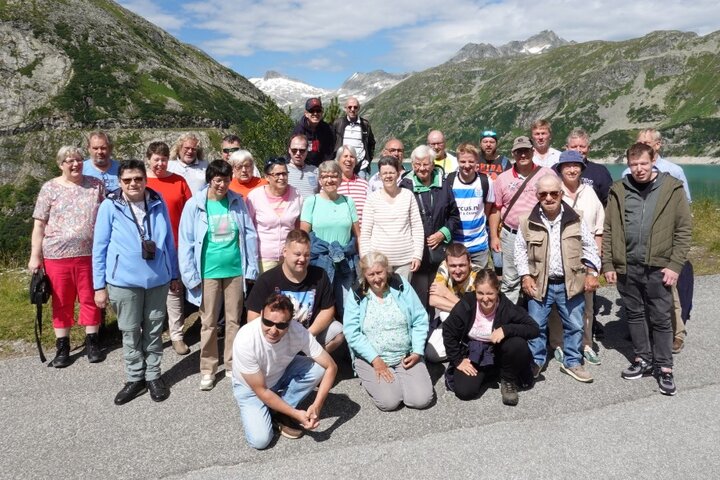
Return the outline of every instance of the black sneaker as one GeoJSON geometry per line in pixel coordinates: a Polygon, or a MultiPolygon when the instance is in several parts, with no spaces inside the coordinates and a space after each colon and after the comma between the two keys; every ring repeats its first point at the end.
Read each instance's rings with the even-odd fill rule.
{"type": "Polygon", "coordinates": [[[645,376],[651,375],[653,371],[653,367],[645,361],[641,359],[637,360],[637,358],[628,368],[624,369],[621,373],[621,377],[625,379],[630,380],[639,379],[645,376]]]}
{"type": "Polygon", "coordinates": [[[672,396],[676,394],[676,387],[674,381],[673,372],[664,372],[660,370],[657,373],[657,377],[658,385],[662,394],[672,396]]]}
{"type": "Polygon", "coordinates": [[[596,320],[594,320],[592,324],[592,333],[595,339],[600,340],[605,338],[605,330],[602,324],[601,324],[596,320]]]}

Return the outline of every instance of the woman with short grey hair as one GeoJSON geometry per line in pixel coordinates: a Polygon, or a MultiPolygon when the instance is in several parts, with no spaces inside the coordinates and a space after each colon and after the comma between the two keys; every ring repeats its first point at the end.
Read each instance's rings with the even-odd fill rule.
{"type": "Polygon", "coordinates": [[[340,167],[335,161],[325,161],[319,165],[319,172],[321,191],[304,202],[300,218],[300,228],[310,234],[312,243],[311,248],[311,264],[325,269],[334,287],[337,318],[342,318],[343,300],[356,278],[356,267],[360,227],[356,207],[352,198],[338,193],[338,188],[342,174],[340,167]]]}
{"type": "Polygon", "coordinates": [[[228,162],[232,168],[233,176],[229,189],[239,194],[246,200],[249,192],[268,183],[266,179],[261,178],[255,175],[256,168],[254,159],[251,153],[247,150],[242,149],[235,152],[228,158],[228,162]]]}
{"type": "Polygon", "coordinates": [[[341,182],[338,188],[338,192],[353,199],[357,210],[360,225],[362,225],[362,214],[368,194],[369,185],[367,181],[356,174],[357,156],[355,148],[344,144],[337,152],[335,160],[342,172],[341,182]]]}

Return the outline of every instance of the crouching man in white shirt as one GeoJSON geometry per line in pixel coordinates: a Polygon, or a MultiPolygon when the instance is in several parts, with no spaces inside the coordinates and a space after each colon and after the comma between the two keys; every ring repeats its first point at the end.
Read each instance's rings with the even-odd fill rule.
{"type": "Polygon", "coordinates": [[[293,305],[289,298],[276,292],[268,298],[263,307],[260,321],[253,321],[242,327],[236,336],[233,347],[233,392],[239,407],[247,443],[257,449],[265,449],[273,439],[273,423],[277,425],[281,435],[290,438],[299,438],[303,433],[303,429],[314,430],[319,424],[320,412],[334,381],[337,369],[333,360],[307,329],[293,319],[293,305]],[[317,385],[318,389],[314,402],[305,410],[297,409],[298,404],[310,394],[317,385]],[[302,351],[306,356],[298,355],[302,351]]]}

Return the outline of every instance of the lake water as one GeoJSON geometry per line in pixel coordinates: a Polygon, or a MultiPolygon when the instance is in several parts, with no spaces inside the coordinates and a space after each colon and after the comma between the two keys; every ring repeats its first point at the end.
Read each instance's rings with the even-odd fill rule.
{"type": "MultiPolygon", "coordinates": [[[[698,165],[694,164],[688,165],[679,164],[683,169],[688,181],[693,200],[699,200],[703,198],[710,198],[720,202],[720,165],[698,165]]],[[[612,164],[607,166],[614,180],[619,179],[626,166],[625,164],[612,164]]]]}
{"type": "MultiPolygon", "coordinates": [[[[688,180],[693,200],[699,200],[703,198],[710,198],[716,201],[720,202],[720,165],[680,164],[688,180]]],[[[622,172],[626,167],[626,164],[606,164],[614,180],[620,179],[622,172]]],[[[377,169],[377,165],[374,161],[372,166],[373,174],[377,169]]],[[[405,168],[409,170],[411,167],[409,162],[405,162],[405,168]]]]}

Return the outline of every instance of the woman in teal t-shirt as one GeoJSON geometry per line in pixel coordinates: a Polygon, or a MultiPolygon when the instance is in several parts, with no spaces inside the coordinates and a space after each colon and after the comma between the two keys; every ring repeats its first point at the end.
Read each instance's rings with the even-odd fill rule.
{"type": "Polygon", "coordinates": [[[207,186],[190,199],[183,210],[179,232],[179,255],[181,275],[188,290],[189,301],[199,300],[201,325],[200,360],[200,390],[209,390],[213,388],[219,362],[216,325],[224,301],[226,328],[224,356],[226,376],[230,376],[232,365],[232,345],[238,329],[243,305],[245,280],[254,280],[257,275],[257,234],[246,207],[240,195],[228,190],[231,179],[232,170],[228,163],[220,160],[211,163],[206,170],[207,186]]]}
{"type": "Polygon", "coordinates": [[[337,193],[342,173],[336,161],[326,161],[319,165],[319,172],[321,191],[304,202],[300,218],[300,229],[314,233],[311,257],[311,264],[323,267],[327,271],[333,286],[335,296],[336,318],[342,319],[344,298],[357,278],[356,269],[359,236],[360,232],[359,221],[355,204],[352,198],[337,193]]]}

